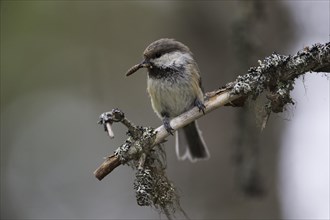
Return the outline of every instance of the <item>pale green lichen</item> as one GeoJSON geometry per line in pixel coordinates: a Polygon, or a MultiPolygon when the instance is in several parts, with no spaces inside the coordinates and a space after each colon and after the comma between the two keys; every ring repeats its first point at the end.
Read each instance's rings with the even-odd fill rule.
{"type": "Polygon", "coordinates": [[[168,180],[165,170],[166,166],[166,154],[161,145],[157,145],[152,149],[146,157],[143,167],[137,170],[135,177],[134,186],[136,193],[136,197],[138,205],[143,206],[149,206],[153,207],[159,211],[159,213],[164,214],[170,219],[174,216],[174,214],[178,209],[184,213],[180,206],[178,194],[173,183],[168,180]]]}
{"type": "Polygon", "coordinates": [[[174,215],[174,214],[178,209],[184,213],[179,204],[179,197],[176,191],[174,184],[169,181],[165,172],[166,164],[166,155],[164,150],[160,144],[153,146],[156,135],[155,129],[148,127],[136,127],[135,131],[140,132],[140,136],[136,139],[128,132],[129,137],[124,144],[117,149],[115,153],[119,158],[122,164],[127,164],[135,170],[136,172],[134,183],[134,188],[136,192],[136,196],[137,204],[141,206],[150,206],[156,208],[161,213],[166,215],[170,220],[174,215]],[[144,153],[145,158],[142,165],[140,159],[144,153]]]}
{"type": "Polygon", "coordinates": [[[149,151],[148,146],[151,147],[156,135],[156,133],[154,129],[150,127],[141,127],[139,126],[134,128],[134,133],[138,133],[141,135],[136,137],[137,139],[133,138],[136,136],[131,135],[131,132],[128,132],[128,138],[123,145],[120,146],[115,152],[115,153],[119,158],[122,164],[126,164],[127,163],[132,164],[133,167],[135,163],[131,161],[134,160],[138,160],[143,152],[148,151],[149,151]]]}

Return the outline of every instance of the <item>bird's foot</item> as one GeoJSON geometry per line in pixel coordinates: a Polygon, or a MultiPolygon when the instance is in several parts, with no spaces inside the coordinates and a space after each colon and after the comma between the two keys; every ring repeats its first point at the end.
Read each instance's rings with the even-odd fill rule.
{"type": "Polygon", "coordinates": [[[173,133],[174,129],[170,126],[170,119],[168,117],[164,117],[163,119],[163,123],[166,130],[169,134],[173,135],[173,133]]]}
{"type": "Polygon", "coordinates": [[[202,103],[204,102],[202,102],[198,99],[196,99],[194,103],[194,105],[198,107],[200,113],[200,111],[204,112],[202,113],[205,114],[205,110],[206,106],[202,103]]]}

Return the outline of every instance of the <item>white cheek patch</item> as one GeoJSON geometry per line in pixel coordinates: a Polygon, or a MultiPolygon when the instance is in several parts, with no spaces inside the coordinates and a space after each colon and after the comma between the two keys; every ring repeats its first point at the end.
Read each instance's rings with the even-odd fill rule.
{"type": "Polygon", "coordinates": [[[165,68],[168,67],[179,66],[184,65],[186,64],[188,60],[192,60],[193,59],[191,55],[189,53],[185,53],[179,52],[175,51],[177,52],[173,52],[164,54],[160,57],[152,60],[152,61],[154,64],[154,65],[165,68]]]}

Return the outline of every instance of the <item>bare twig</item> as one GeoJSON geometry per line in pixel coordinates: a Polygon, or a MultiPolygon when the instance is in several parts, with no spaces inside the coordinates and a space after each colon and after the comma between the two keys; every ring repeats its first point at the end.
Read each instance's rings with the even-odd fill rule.
{"type": "MultiPolygon", "coordinates": [[[[300,51],[295,56],[285,56],[274,53],[270,56],[259,62],[259,66],[250,68],[247,74],[240,76],[233,82],[229,83],[224,87],[206,94],[207,101],[205,103],[205,114],[225,105],[234,106],[243,106],[246,99],[250,97],[255,100],[261,93],[266,92],[266,96],[268,100],[264,107],[265,114],[264,115],[263,125],[265,126],[271,112],[277,113],[282,112],[285,108],[286,104],[293,104],[290,94],[296,78],[310,71],[314,71],[318,72],[330,69],[330,43],[318,44],[311,47],[307,47],[300,51]]],[[[129,137],[123,145],[117,149],[115,154],[108,157],[94,173],[100,181],[114,169],[121,164],[127,163],[134,159],[138,161],[142,153],[146,153],[156,145],[162,142],[169,135],[163,125],[156,129],[136,127],[128,121],[120,110],[116,109],[109,113],[104,113],[107,119],[101,118],[100,123],[105,125],[107,123],[122,122],[129,130],[129,137]]],[[[199,112],[198,108],[194,108],[170,121],[172,129],[176,130],[203,116],[203,112],[199,112]]]]}
{"type": "Polygon", "coordinates": [[[112,155],[107,157],[106,157],[105,161],[102,164],[95,172],[94,170],[94,174],[97,179],[101,180],[113,170],[120,165],[121,165],[121,163],[119,159],[116,155],[112,155]]]}
{"type": "MultiPolygon", "coordinates": [[[[240,95],[232,95],[230,87],[225,89],[221,89],[214,91],[207,95],[208,99],[205,104],[206,108],[205,110],[205,114],[212,111],[217,108],[224,105],[230,105],[234,106],[234,104],[229,102],[236,100],[240,95]]],[[[98,169],[94,171],[94,175],[95,175],[97,179],[101,180],[113,170],[123,162],[127,162],[127,160],[121,161],[120,157],[116,154],[107,157],[106,159],[98,169]]],[[[170,124],[173,129],[176,130],[182,127],[203,116],[203,113],[198,110],[198,108],[194,108],[189,111],[171,120],[170,124]]],[[[161,143],[164,142],[164,139],[169,136],[169,135],[163,125],[155,129],[156,136],[154,140],[149,148],[161,143]]],[[[123,121],[120,121],[128,127],[130,131],[129,133],[134,135],[133,141],[140,142],[139,138],[142,136],[141,130],[134,128],[133,127],[126,118],[123,118],[123,121]],[[140,134],[136,135],[138,130],[140,134]]],[[[109,113],[102,113],[101,118],[103,114],[111,115],[110,111],[109,113]]],[[[116,112],[121,110],[115,109],[116,112]]],[[[133,143],[131,146],[135,144],[133,143]]]]}

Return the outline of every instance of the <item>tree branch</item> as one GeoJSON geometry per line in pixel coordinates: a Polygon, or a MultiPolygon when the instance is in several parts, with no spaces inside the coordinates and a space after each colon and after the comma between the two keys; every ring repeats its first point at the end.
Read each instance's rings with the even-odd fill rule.
{"type": "MultiPolygon", "coordinates": [[[[206,114],[222,106],[231,106],[238,107],[243,106],[247,98],[251,97],[254,101],[260,94],[265,93],[268,100],[264,106],[264,114],[262,127],[265,127],[271,112],[277,113],[284,111],[287,104],[294,104],[290,95],[294,85],[294,80],[301,75],[311,71],[317,72],[330,71],[330,42],[323,44],[317,44],[310,47],[306,47],[293,56],[287,56],[274,53],[270,56],[259,62],[259,66],[250,68],[246,74],[238,77],[234,82],[230,82],[224,87],[206,94],[205,113],[206,114]]],[[[134,160],[138,163],[142,155],[148,155],[148,153],[155,146],[165,141],[165,137],[169,136],[163,125],[154,130],[154,129],[146,127],[138,127],[129,122],[120,110],[115,109],[110,112],[102,113],[100,123],[105,125],[105,131],[113,122],[121,122],[129,128],[128,138],[123,145],[118,148],[113,155],[107,157],[100,167],[94,173],[97,179],[101,180],[113,170],[121,164],[129,163],[134,160]]],[[[203,116],[196,107],[171,120],[170,124],[173,129],[176,130],[203,116]]],[[[108,135],[113,136],[112,131],[108,135]]]]}

